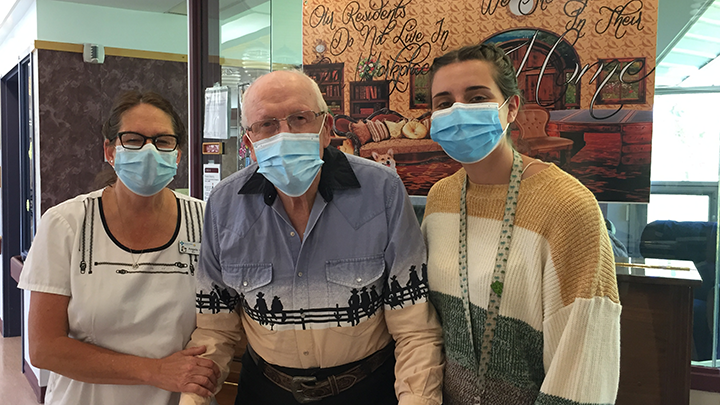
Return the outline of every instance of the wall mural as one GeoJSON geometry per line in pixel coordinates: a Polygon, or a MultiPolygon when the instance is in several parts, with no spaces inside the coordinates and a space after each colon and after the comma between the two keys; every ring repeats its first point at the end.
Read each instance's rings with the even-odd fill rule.
{"type": "Polygon", "coordinates": [[[460,168],[430,137],[430,95],[427,73],[434,58],[448,51],[469,44],[487,42],[501,46],[513,60],[526,104],[512,128],[512,137],[519,152],[554,162],[592,190],[599,201],[649,202],[652,113],[658,0],[480,0],[473,2],[429,2],[417,0],[305,0],[303,20],[303,69],[319,83],[329,107],[336,119],[334,145],[343,151],[378,161],[397,170],[411,195],[425,195],[436,181],[453,173],[460,168]]]}

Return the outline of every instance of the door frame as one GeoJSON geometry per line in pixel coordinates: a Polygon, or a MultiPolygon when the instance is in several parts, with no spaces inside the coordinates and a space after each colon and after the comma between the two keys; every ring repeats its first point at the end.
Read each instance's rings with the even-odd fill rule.
{"type": "Polygon", "coordinates": [[[17,282],[12,278],[10,268],[10,259],[14,256],[20,254],[20,209],[24,208],[20,202],[21,197],[20,164],[20,88],[19,84],[20,76],[20,63],[0,80],[1,108],[2,119],[1,134],[2,151],[1,155],[2,179],[1,189],[2,203],[2,294],[3,305],[2,322],[2,336],[7,337],[20,336],[22,312],[21,308],[22,292],[17,287],[17,282]]]}

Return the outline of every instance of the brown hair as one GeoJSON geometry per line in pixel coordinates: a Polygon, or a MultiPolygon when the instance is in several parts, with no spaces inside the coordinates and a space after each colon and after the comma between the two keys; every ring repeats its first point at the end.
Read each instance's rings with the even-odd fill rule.
{"type": "Polygon", "coordinates": [[[110,141],[114,141],[118,134],[122,118],[125,112],[140,104],[147,104],[155,107],[161,110],[167,114],[171,120],[174,132],[174,135],[178,136],[178,147],[180,148],[184,146],[187,140],[187,134],[186,129],[181,119],[169,101],[157,93],[151,91],[143,93],[136,90],[132,90],[123,93],[118,97],[111,111],[110,117],[103,125],[102,130],[102,134],[104,138],[110,141]]]}
{"type": "Polygon", "coordinates": [[[438,70],[443,67],[452,64],[466,61],[477,60],[489,62],[494,68],[493,78],[505,99],[515,95],[519,96],[522,103],[522,94],[519,89],[514,67],[511,60],[501,48],[494,44],[488,44],[484,43],[480,44],[467,46],[451,51],[435,59],[429,71],[429,80],[431,89],[434,77],[438,70]]]}
{"type": "MultiPolygon", "coordinates": [[[[117,138],[124,113],[136,106],[140,104],[147,104],[155,107],[167,114],[171,121],[173,127],[174,135],[178,136],[178,150],[187,143],[187,131],[180,117],[169,101],[159,94],[151,91],[145,92],[141,92],[137,90],[130,90],[120,94],[116,100],[111,110],[109,118],[105,122],[102,127],[101,133],[105,139],[112,142],[117,138]]],[[[98,173],[94,181],[95,188],[101,188],[115,183],[117,179],[114,169],[110,168],[98,173]]]]}

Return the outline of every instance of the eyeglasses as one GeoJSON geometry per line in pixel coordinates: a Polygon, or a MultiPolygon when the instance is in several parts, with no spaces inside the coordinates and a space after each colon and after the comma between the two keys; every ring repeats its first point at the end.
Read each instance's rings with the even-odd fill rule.
{"type": "Polygon", "coordinates": [[[246,129],[256,134],[262,139],[270,137],[276,134],[280,131],[280,121],[286,121],[291,130],[294,131],[303,132],[307,130],[313,130],[312,125],[319,116],[326,114],[326,112],[316,112],[309,110],[291,114],[284,118],[271,118],[258,121],[250,125],[250,126],[246,129]]]}
{"type": "Polygon", "coordinates": [[[173,151],[178,147],[178,137],[175,135],[163,134],[150,137],[134,132],[118,132],[118,136],[120,139],[121,144],[125,149],[134,150],[140,150],[147,142],[150,139],[158,151],[168,152],[173,151]]]}

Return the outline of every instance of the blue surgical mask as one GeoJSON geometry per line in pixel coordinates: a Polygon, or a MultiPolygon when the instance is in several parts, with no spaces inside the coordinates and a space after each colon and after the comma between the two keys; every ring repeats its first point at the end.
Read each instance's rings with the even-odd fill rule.
{"type": "Polygon", "coordinates": [[[259,168],[258,172],[285,194],[292,197],[298,197],[307,192],[318,173],[323,163],[319,153],[320,148],[319,141],[319,134],[311,133],[292,133],[282,132],[271,137],[252,143],[259,168]]]}
{"type": "Polygon", "coordinates": [[[122,183],[135,193],[141,196],[152,196],[159,192],[171,182],[177,171],[177,161],[178,151],[166,152],[159,152],[152,143],[148,143],[138,150],[132,150],[126,149],[122,146],[116,146],[114,169],[122,183]]]}
{"type": "Polygon", "coordinates": [[[487,157],[500,143],[507,128],[503,129],[499,115],[499,111],[507,101],[500,106],[495,102],[466,104],[456,102],[449,108],[433,112],[430,135],[432,139],[437,142],[450,157],[458,162],[467,164],[479,162],[487,157]]]}

